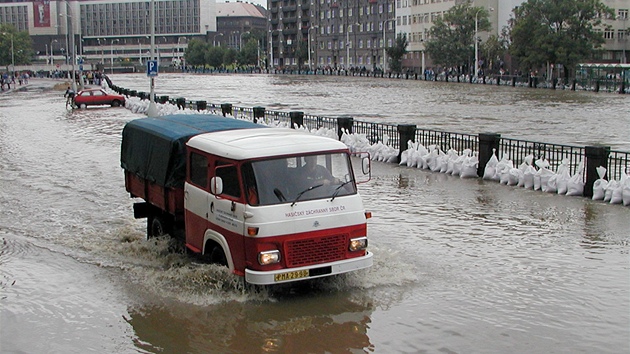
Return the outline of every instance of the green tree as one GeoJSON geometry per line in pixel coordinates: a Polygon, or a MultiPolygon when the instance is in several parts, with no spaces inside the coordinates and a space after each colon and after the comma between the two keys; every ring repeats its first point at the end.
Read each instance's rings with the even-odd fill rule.
{"type": "Polygon", "coordinates": [[[604,42],[602,33],[594,29],[601,25],[601,16],[607,14],[614,16],[613,10],[606,6],[600,0],[529,0],[514,10],[514,16],[510,23],[510,36],[511,44],[509,50],[510,54],[519,62],[522,68],[537,69],[550,64],[562,64],[565,68],[565,78],[574,71],[576,65],[582,61],[590,59],[595,52],[604,42]]]}
{"type": "Polygon", "coordinates": [[[189,42],[186,50],[184,56],[187,64],[190,65],[198,66],[207,64],[206,58],[206,54],[208,51],[208,44],[198,39],[193,39],[189,41],[189,42]]]}
{"type": "Polygon", "coordinates": [[[391,72],[395,72],[400,73],[402,70],[402,59],[404,55],[408,52],[407,49],[408,44],[406,34],[399,33],[396,39],[394,46],[386,48],[386,53],[389,58],[389,67],[391,72]]]}
{"type": "Polygon", "coordinates": [[[473,7],[470,1],[454,6],[447,11],[442,18],[437,18],[429,33],[430,37],[425,44],[426,52],[431,58],[435,64],[447,67],[454,67],[458,68],[461,66],[472,68],[474,63],[474,50],[475,40],[478,40],[475,35],[475,22],[477,22],[477,28],[478,32],[485,31],[490,31],[492,27],[488,19],[488,11],[482,7],[473,7]]]}
{"type": "Polygon", "coordinates": [[[244,65],[257,65],[258,53],[258,42],[256,38],[251,37],[245,42],[243,42],[243,46],[238,54],[238,60],[239,64],[244,65]]]}
{"type": "Polygon", "coordinates": [[[223,55],[222,63],[226,66],[232,65],[236,62],[237,56],[238,54],[236,50],[232,49],[226,48],[223,55]]]}
{"type": "Polygon", "coordinates": [[[298,67],[301,67],[302,65],[306,65],[308,60],[308,41],[306,40],[299,40],[297,46],[295,53],[295,56],[298,62],[298,67]]]}
{"type": "Polygon", "coordinates": [[[503,59],[507,53],[508,43],[507,39],[493,35],[488,37],[486,42],[482,44],[480,50],[484,57],[486,58],[484,66],[488,72],[497,72],[501,67],[501,63],[503,63],[503,59]]]}
{"type": "Polygon", "coordinates": [[[225,53],[226,49],[222,47],[218,46],[213,46],[209,48],[209,49],[206,53],[205,60],[206,64],[207,64],[212,67],[217,68],[221,67],[223,64],[223,60],[225,53]]]}
{"type": "Polygon", "coordinates": [[[30,64],[33,54],[32,45],[32,41],[27,31],[18,32],[13,25],[3,24],[0,27],[0,65],[7,66],[11,65],[13,61],[17,65],[30,64]]]}

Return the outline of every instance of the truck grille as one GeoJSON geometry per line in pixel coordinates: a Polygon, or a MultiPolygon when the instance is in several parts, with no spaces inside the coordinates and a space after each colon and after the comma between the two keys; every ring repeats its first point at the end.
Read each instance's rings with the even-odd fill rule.
{"type": "Polygon", "coordinates": [[[290,267],[304,266],[341,260],[345,258],[346,244],[344,235],[334,235],[319,238],[291,241],[286,244],[287,250],[287,266],[290,267]]]}

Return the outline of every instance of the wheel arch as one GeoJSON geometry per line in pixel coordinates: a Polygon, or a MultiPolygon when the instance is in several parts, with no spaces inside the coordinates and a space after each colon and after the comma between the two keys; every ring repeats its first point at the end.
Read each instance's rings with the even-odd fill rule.
{"type": "Polygon", "coordinates": [[[202,256],[210,253],[215,246],[219,246],[223,249],[230,271],[234,271],[234,264],[230,248],[227,241],[223,235],[212,230],[206,230],[203,243],[202,256]]]}

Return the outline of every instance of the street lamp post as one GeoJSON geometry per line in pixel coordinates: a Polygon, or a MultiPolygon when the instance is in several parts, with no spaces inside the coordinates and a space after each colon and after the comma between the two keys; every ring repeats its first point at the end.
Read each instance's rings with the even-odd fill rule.
{"type": "Polygon", "coordinates": [[[319,27],[317,26],[313,26],[308,29],[308,54],[309,70],[312,71],[311,51],[311,31],[312,29],[316,29],[319,27]]]}
{"type": "Polygon", "coordinates": [[[110,56],[111,54],[110,61],[110,68],[112,75],[113,73],[113,66],[114,56],[113,43],[115,42],[119,42],[119,39],[112,39],[110,43],[110,56]]]}
{"type": "MultiPolygon", "coordinates": [[[[478,46],[480,39],[479,37],[478,39],[478,15],[483,9],[484,8],[480,8],[476,11],[475,16],[475,23],[474,42],[475,62],[474,66],[475,70],[474,69],[475,78],[478,78],[479,72],[479,63],[478,46]]],[[[493,8],[489,8],[490,12],[491,11],[495,10],[493,8]]]]}
{"type": "Polygon", "coordinates": [[[53,67],[55,67],[54,66],[53,43],[58,42],[55,38],[54,40],[51,40],[50,51],[50,62],[53,67]]]}
{"type": "Polygon", "coordinates": [[[383,72],[384,74],[387,70],[387,66],[386,49],[386,26],[389,20],[385,20],[382,22],[383,32],[383,44],[382,42],[383,50],[382,48],[383,54],[383,72]]]}

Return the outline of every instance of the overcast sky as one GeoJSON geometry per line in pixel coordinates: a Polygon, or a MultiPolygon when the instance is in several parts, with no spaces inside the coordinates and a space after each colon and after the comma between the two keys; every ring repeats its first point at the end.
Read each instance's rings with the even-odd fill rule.
{"type": "MultiPolygon", "coordinates": [[[[267,0],[242,0],[243,2],[247,2],[255,4],[262,5],[266,10],[267,6],[267,0]]],[[[227,2],[224,0],[217,0],[217,3],[222,3],[227,2]]],[[[230,0],[230,2],[237,2],[237,0],[230,0]]]]}

